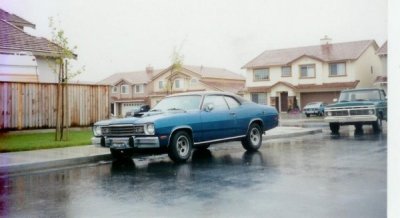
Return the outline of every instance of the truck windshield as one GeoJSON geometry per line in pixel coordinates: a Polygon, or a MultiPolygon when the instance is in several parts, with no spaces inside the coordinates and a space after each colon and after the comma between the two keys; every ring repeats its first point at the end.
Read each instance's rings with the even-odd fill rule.
{"type": "Polygon", "coordinates": [[[185,110],[183,111],[198,109],[200,108],[201,99],[201,95],[186,95],[184,96],[179,96],[169,97],[165,98],[158,103],[152,110],[153,111],[159,111],[178,110],[185,110]]]}
{"type": "Polygon", "coordinates": [[[345,91],[341,93],[339,100],[339,102],[359,101],[368,101],[381,100],[380,94],[379,90],[356,90],[352,91],[345,91]]]}

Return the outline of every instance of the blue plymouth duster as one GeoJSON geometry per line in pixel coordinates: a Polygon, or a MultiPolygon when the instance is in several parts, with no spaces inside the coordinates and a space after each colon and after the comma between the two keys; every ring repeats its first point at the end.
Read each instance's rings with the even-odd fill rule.
{"type": "Polygon", "coordinates": [[[262,145],[262,135],[265,131],[278,126],[278,111],[273,107],[257,104],[246,100],[239,96],[223,92],[192,92],[188,93],[177,94],[169,96],[160,101],[153,109],[146,113],[141,117],[130,117],[128,118],[100,121],[94,124],[93,129],[94,136],[92,139],[93,144],[105,147],[109,147],[112,155],[116,158],[131,158],[135,149],[156,148],[166,152],[173,161],[178,162],[183,162],[189,159],[193,148],[201,149],[207,148],[210,144],[227,141],[239,140],[245,149],[251,151],[255,151],[262,145]]]}

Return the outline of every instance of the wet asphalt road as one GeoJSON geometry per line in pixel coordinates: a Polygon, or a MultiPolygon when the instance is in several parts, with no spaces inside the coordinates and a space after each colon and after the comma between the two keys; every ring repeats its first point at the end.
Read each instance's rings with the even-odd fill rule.
{"type": "Polygon", "coordinates": [[[227,217],[386,217],[386,168],[387,146],[385,133],[374,135],[367,127],[363,135],[354,135],[352,128],[341,128],[341,136],[331,136],[327,130],[321,134],[285,139],[278,139],[265,142],[258,153],[247,153],[238,142],[215,145],[208,150],[195,150],[192,159],[186,164],[174,164],[165,156],[155,156],[124,162],[104,162],[71,169],[61,169],[49,172],[40,172],[8,178],[0,177],[0,217],[227,217]]]}

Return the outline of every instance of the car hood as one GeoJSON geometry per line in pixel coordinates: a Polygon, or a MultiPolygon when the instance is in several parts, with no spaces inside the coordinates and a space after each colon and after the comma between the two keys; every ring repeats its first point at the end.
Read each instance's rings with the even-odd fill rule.
{"type": "Polygon", "coordinates": [[[166,112],[145,112],[142,117],[130,117],[118,119],[105,120],[96,122],[94,125],[108,125],[127,124],[137,124],[152,123],[159,119],[160,119],[168,117],[172,117],[179,116],[186,113],[187,112],[181,111],[171,111],[166,112]]]}
{"type": "Polygon", "coordinates": [[[363,106],[369,106],[376,105],[379,103],[375,101],[359,101],[357,102],[339,102],[332,104],[326,106],[326,108],[335,107],[346,107],[363,106]]]}

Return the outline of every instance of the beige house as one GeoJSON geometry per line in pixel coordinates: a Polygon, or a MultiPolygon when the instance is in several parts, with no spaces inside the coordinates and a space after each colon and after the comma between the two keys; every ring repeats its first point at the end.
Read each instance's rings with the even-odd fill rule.
{"type": "Polygon", "coordinates": [[[176,93],[195,91],[214,91],[216,90],[237,93],[244,88],[245,80],[243,76],[221,68],[215,68],[199,66],[192,66],[184,65],[180,70],[171,72],[172,67],[155,70],[151,67],[147,67],[145,71],[128,72],[115,74],[99,82],[101,84],[106,84],[111,85],[111,113],[117,116],[125,116],[126,112],[142,105],[148,104],[152,107],[156,104],[163,98],[168,95],[176,93]]]}
{"type": "Polygon", "coordinates": [[[353,42],[336,43],[332,44],[330,39],[326,37],[321,40],[321,45],[285,49],[271,50],[267,50],[242,67],[246,69],[246,88],[243,92],[245,97],[255,102],[263,104],[273,105],[280,111],[284,112],[297,107],[301,109],[308,103],[314,101],[321,101],[329,103],[335,98],[337,98],[341,90],[351,88],[371,87],[377,75],[382,74],[382,68],[380,59],[376,54],[378,47],[374,40],[357,41],[353,42]]]}
{"type": "Polygon", "coordinates": [[[378,87],[384,89],[387,93],[387,40],[378,50],[376,53],[379,57],[381,61],[382,70],[381,75],[377,75],[373,85],[376,87],[378,87]]]}
{"type": "Polygon", "coordinates": [[[35,25],[16,15],[6,12],[0,8],[0,81],[29,82],[49,82],[54,83],[58,82],[58,77],[51,66],[49,64],[56,65],[55,58],[60,57],[60,48],[45,38],[32,36],[24,31],[25,27],[35,28],[35,25]]]}

